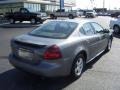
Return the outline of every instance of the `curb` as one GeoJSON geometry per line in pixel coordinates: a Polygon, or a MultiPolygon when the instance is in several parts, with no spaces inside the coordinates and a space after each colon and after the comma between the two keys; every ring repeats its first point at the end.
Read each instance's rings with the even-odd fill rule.
{"type": "Polygon", "coordinates": [[[14,24],[4,23],[5,24],[0,24],[0,27],[3,28],[27,28],[34,27],[38,27],[42,24],[36,24],[34,25],[26,23],[18,23],[14,24]]]}

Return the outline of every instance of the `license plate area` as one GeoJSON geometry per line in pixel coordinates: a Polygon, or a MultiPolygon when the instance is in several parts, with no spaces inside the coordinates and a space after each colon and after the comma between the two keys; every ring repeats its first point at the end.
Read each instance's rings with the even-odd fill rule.
{"type": "Polygon", "coordinates": [[[23,59],[29,60],[33,60],[33,52],[29,50],[21,48],[18,50],[18,56],[23,59]]]}

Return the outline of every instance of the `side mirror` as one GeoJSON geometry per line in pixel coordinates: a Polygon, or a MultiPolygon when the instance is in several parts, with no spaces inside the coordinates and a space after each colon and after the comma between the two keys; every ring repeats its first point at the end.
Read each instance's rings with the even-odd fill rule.
{"type": "Polygon", "coordinates": [[[104,29],[103,31],[104,33],[108,33],[111,32],[107,29],[104,29]]]}

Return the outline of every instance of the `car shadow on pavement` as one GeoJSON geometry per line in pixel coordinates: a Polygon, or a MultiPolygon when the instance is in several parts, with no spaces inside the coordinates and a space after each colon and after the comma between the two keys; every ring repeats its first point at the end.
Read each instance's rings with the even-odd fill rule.
{"type": "Polygon", "coordinates": [[[96,62],[97,63],[100,59],[100,58],[106,54],[108,53],[106,52],[104,52],[98,56],[86,65],[86,67],[84,71],[89,70],[87,69],[92,69],[93,68],[93,64],[94,66],[96,62]]]}
{"type": "MultiPolygon", "coordinates": [[[[16,69],[11,69],[11,70],[4,72],[0,74],[0,90],[61,90],[68,86],[76,81],[76,80],[69,77],[65,77],[53,78],[49,79],[51,78],[43,78],[39,76],[26,74],[16,69]]],[[[85,71],[88,69],[92,68],[92,66],[106,53],[104,53],[102,54],[96,58],[91,62],[88,64],[87,65],[87,69],[86,67],[85,71]]]]}
{"type": "Polygon", "coordinates": [[[31,74],[30,76],[25,74],[25,73],[22,72],[15,69],[11,69],[13,70],[10,70],[1,74],[0,75],[0,90],[60,90],[64,88],[73,82],[75,81],[69,78],[62,77],[60,78],[42,78],[38,76],[34,75],[32,76],[31,74]]]}

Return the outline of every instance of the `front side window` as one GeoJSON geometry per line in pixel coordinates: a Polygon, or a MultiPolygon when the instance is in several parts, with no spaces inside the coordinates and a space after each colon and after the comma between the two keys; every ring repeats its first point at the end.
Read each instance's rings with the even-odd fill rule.
{"type": "Polygon", "coordinates": [[[99,24],[95,23],[91,23],[91,24],[93,27],[96,33],[99,33],[103,31],[103,29],[99,24]]]}
{"type": "Polygon", "coordinates": [[[42,26],[31,32],[29,33],[32,35],[43,37],[52,38],[65,38],[69,36],[75,29],[76,27],[77,29],[78,23],[73,22],[61,21],[51,21],[49,22],[48,22],[42,25],[42,26]]]}
{"type": "Polygon", "coordinates": [[[84,24],[82,28],[84,29],[85,35],[94,35],[94,31],[92,27],[89,23],[85,23],[87,24],[84,24]]]}

